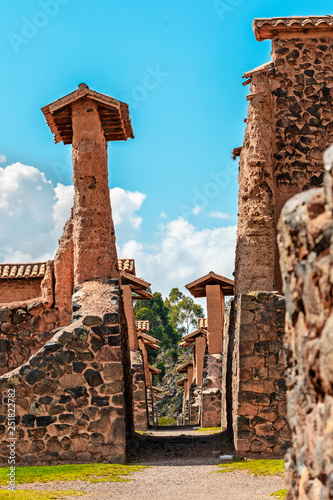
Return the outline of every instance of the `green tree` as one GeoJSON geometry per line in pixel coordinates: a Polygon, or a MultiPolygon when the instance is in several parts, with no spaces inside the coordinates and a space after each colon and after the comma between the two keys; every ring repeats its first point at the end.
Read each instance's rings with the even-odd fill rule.
{"type": "MultiPolygon", "coordinates": [[[[156,338],[160,341],[160,346],[163,351],[177,346],[181,337],[171,322],[169,310],[164,303],[161,293],[155,292],[151,300],[147,301],[138,300],[135,304],[134,308],[136,320],[148,320],[150,325],[150,335],[156,338]]],[[[154,362],[159,352],[151,350],[148,352],[149,362],[154,362]]]]}
{"type": "Polygon", "coordinates": [[[194,302],[192,298],[184,295],[178,288],[173,288],[165,302],[166,305],[170,312],[171,323],[178,332],[182,335],[190,333],[191,327],[195,327],[197,323],[197,319],[203,317],[204,313],[202,307],[194,302]]]}

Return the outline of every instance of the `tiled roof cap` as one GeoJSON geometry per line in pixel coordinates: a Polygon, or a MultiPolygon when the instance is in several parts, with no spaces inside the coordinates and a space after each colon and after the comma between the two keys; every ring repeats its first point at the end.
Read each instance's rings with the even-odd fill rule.
{"type": "Polygon", "coordinates": [[[129,273],[127,274],[131,274],[135,275],[135,260],[133,259],[118,259],[118,268],[120,272],[123,271],[129,273]]]}
{"type": "Polygon", "coordinates": [[[42,108],[42,111],[51,130],[54,135],[54,139],[56,143],[63,141],[66,144],[71,144],[73,139],[72,118],[72,111],[71,106],[73,102],[83,98],[87,98],[97,102],[99,114],[103,131],[107,141],[127,140],[129,138],[133,139],[134,135],[130,118],[128,105],[109,96],[94,91],[88,88],[87,84],[80,84],[77,90],[69,94],[42,108]]]}
{"type": "Polygon", "coordinates": [[[207,329],[207,318],[201,318],[197,320],[197,328],[200,329],[207,329]]]}
{"type": "Polygon", "coordinates": [[[220,285],[222,292],[226,295],[234,295],[234,281],[223,276],[217,274],[212,271],[206,275],[184,286],[195,298],[202,297],[206,297],[206,285],[220,285]]]}
{"type": "Polygon", "coordinates": [[[256,18],[253,23],[253,28],[256,39],[260,41],[267,39],[272,39],[278,37],[282,33],[307,33],[315,31],[332,30],[333,28],[333,16],[329,15],[324,16],[301,16],[289,17],[267,18],[256,18]]]}
{"type": "Polygon", "coordinates": [[[149,321],[136,321],[136,326],[137,330],[141,330],[143,332],[149,332],[149,321]]]}
{"type": "MultiPolygon", "coordinates": [[[[40,278],[44,277],[47,265],[46,261],[41,263],[35,263],[5,264],[0,264],[0,279],[7,279],[11,278],[15,279],[22,278],[40,278]]],[[[124,271],[135,276],[135,263],[134,259],[118,259],[118,265],[119,271],[124,271]]]]}
{"type": "Polygon", "coordinates": [[[0,279],[13,279],[24,278],[28,279],[33,278],[42,278],[45,276],[46,266],[47,263],[39,263],[17,264],[0,264],[0,279]]]}

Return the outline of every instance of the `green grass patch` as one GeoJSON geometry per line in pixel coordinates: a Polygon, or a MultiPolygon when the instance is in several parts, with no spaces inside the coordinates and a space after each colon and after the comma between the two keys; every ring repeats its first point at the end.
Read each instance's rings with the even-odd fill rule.
{"type": "Polygon", "coordinates": [[[271,494],[270,496],[281,500],[285,500],[287,495],[287,490],[285,489],[281,489],[283,490],[279,490],[276,492],[271,494]]]}
{"type": "Polygon", "coordinates": [[[2,500],[12,499],[14,498],[17,500],[57,500],[63,499],[69,496],[82,496],[86,494],[86,492],[80,492],[75,490],[61,491],[47,491],[25,490],[15,490],[15,492],[10,491],[6,490],[0,490],[0,495],[2,500]]]}
{"type": "Polygon", "coordinates": [[[210,428],[205,428],[195,429],[195,432],[205,432],[216,433],[220,433],[222,431],[221,427],[212,427],[210,428]]]}
{"type": "MultiPolygon", "coordinates": [[[[133,472],[138,471],[147,467],[138,465],[104,464],[70,464],[68,465],[46,466],[16,467],[16,484],[29,483],[37,482],[41,483],[65,481],[74,481],[79,480],[88,481],[92,483],[97,482],[106,482],[129,481],[129,479],[122,477],[129,475],[133,472]]],[[[0,485],[8,485],[8,476],[9,468],[0,468],[0,485]]]]}
{"type": "Polygon", "coordinates": [[[158,420],[158,425],[161,426],[168,426],[177,425],[177,421],[175,418],[169,417],[159,417],[158,420]]]}
{"type": "Polygon", "coordinates": [[[216,472],[224,473],[233,471],[238,470],[244,470],[256,476],[274,475],[283,476],[284,474],[284,460],[262,459],[257,460],[235,460],[228,463],[223,463],[218,466],[222,469],[216,472]]]}

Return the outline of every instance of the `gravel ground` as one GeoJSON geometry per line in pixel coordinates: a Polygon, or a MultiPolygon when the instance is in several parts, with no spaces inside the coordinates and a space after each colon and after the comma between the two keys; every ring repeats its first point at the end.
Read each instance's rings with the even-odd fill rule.
{"type": "MultiPolygon", "coordinates": [[[[217,465],[220,461],[220,454],[233,454],[233,448],[229,437],[224,433],[212,435],[195,432],[191,428],[179,429],[164,428],[150,431],[148,436],[139,436],[133,454],[133,459],[136,463],[150,467],[134,473],[130,476],[131,481],[127,482],[110,483],[106,482],[94,483],[79,481],[39,484],[22,484],[16,489],[55,490],[76,490],[88,493],[81,499],[86,500],[236,500],[272,500],[271,493],[284,488],[284,479],[276,476],[260,476],[256,477],[243,471],[236,471],[225,473],[211,473],[218,470],[217,465]]],[[[69,496],[65,499],[77,498],[81,497],[69,496]]]]}
{"type": "MultiPolygon", "coordinates": [[[[274,476],[261,476],[255,477],[243,471],[238,471],[221,474],[211,473],[219,469],[215,465],[204,463],[197,459],[198,464],[186,465],[179,460],[175,460],[170,463],[152,463],[150,468],[136,472],[131,475],[132,481],[119,483],[92,483],[81,481],[41,484],[32,484],[20,485],[18,489],[57,490],[76,490],[88,492],[82,499],[92,500],[181,500],[272,500],[270,494],[284,487],[284,479],[274,476]]],[[[65,498],[79,498],[70,496],[65,498]]]]}

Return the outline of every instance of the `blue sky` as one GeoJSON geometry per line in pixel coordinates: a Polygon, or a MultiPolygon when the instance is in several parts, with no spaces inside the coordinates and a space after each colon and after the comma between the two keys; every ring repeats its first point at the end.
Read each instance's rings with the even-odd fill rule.
{"type": "MultiPolygon", "coordinates": [[[[37,168],[54,185],[71,185],[70,146],[56,145],[39,108],[76,89],[79,83],[84,82],[93,89],[129,103],[136,140],[109,144],[110,187],[144,194],[132,211],[136,220],[132,234],[121,232],[120,245],[133,239],[132,249],[154,252],[163,239],[166,225],[183,218],[192,227],[194,240],[196,233],[235,226],[237,211],[237,163],[231,160],[232,148],[242,145],[247,108],[246,94],[249,88],[242,86],[242,74],[270,59],[270,41],[256,42],[252,29],[252,22],[255,17],[330,14],[331,2],[325,0],[316,5],[308,0],[298,1],[228,0],[217,2],[210,0],[152,0],[102,1],[52,0],[7,2],[0,0],[1,11],[0,24],[1,87],[0,154],[7,158],[0,166],[4,168],[17,162],[37,168]]],[[[230,275],[232,269],[216,262],[216,268],[230,275]]],[[[38,253],[30,252],[27,256],[39,258],[38,253]]],[[[0,226],[0,236],[8,233],[0,226]]],[[[185,232],[189,227],[185,227],[176,229],[185,232]]],[[[204,251],[197,258],[205,259],[204,251]]]]}

